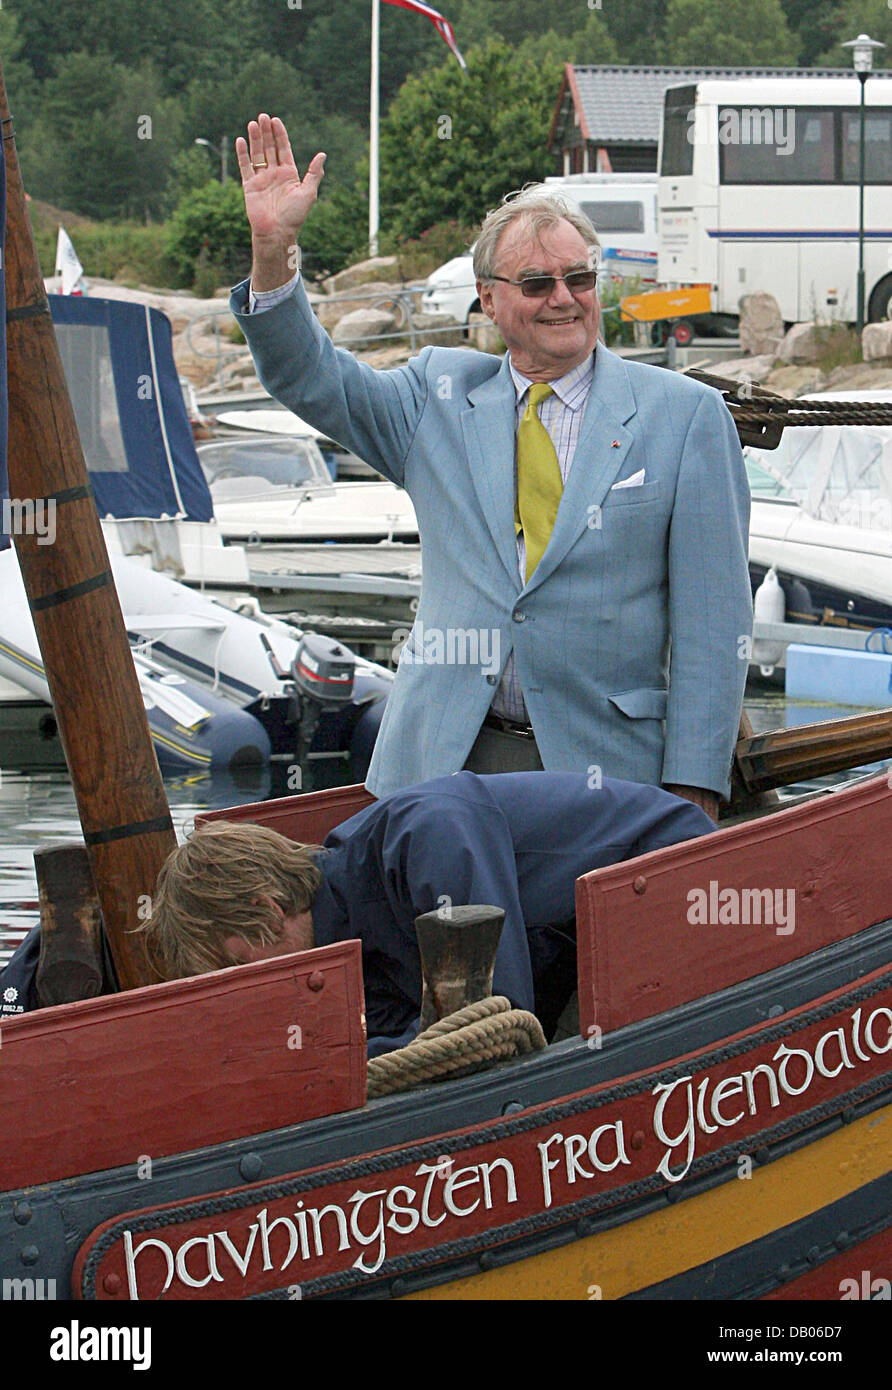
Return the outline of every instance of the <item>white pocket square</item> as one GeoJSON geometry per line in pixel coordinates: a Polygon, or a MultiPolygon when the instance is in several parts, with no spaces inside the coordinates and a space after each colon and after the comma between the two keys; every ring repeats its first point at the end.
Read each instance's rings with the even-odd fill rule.
{"type": "Polygon", "coordinates": [[[640,486],[644,483],[646,469],[642,469],[629,477],[616,483],[612,486],[611,490],[640,486]]]}

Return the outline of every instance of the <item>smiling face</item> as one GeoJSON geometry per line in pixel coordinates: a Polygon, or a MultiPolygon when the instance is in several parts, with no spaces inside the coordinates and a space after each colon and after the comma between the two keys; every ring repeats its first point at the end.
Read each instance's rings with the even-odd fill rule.
{"type": "MultiPolygon", "coordinates": [[[[600,321],[600,307],[595,289],[573,295],[562,281],[556,281],[551,295],[527,299],[518,285],[477,280],[477,289],[483,311],[496,323],[511,354],[512,364],[521,374],[535,381],[555,380],[585,360],[596,346],[600,321]]],[[[592,264],[594,251],[571,223],[561,220],[543,230],[539,238],[532,235],[522,216],[508,226],[498,242],[495,258],[496,274],[514,281],[533,274],[565,275],[574,270],[588,269],[592,264]]]]}

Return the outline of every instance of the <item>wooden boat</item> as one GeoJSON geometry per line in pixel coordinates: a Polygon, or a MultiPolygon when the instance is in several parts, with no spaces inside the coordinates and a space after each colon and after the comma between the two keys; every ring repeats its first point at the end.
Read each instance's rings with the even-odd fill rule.
{"type": "MultiPolygon", "coordinates": [[[[2,1026],[4,1085],[0,1099],[0,1270],[55,1281],[58,1295],[90,1300],[274,1297],[563,1298],[839,1298],[846,1279],[892,1280],[892,886],[885,861],[892,832],[892,789],[882,775],[583,877],[577,884],[579,1036],[478,1074],[367,1102],[360,945],[355,942],[22,1015],[2,1026]]],[[[259,821],[304,842],[316,840],[370,799],[363,788],[347,788],[211,814],[259,821]]]]}
{"type": "MultiPolygon", "coordinates": [[[[11,145],[17,236],[7,243],[11,460],[18,496],[53,495],[65,509],[52,555],[16,540],[85,835],[83,850],[46,851],[39,872],[44,933],[76,957],[103,922],[122,991],[59,1004],[3,1021],[0,1102],[0,1270],[14,1297],[54,1296],[108,1302],[230,1298],[835,1298],[892,1288],[892,885],[885,865],[892,826],[892,789],[884,776],[726,825],[714,834],[585,875],[577,882],[578,1029],[563,1042],[475,1073],[369,1101],[360,947],[356,940],[172,983],[148,985],[134,926],[174,837],[70,411],[35,258],[22,241],[23,202],[11,145]],[[36,377],[43,383],[49,426],[32,406],[36,377]],[[65,657],[77,649],[87,676],[65,657]],[[105,686],[88,679],[104,662],[105,686]]],[[[316,841],[369,799],[355,786],[226,812],[316,841]]],[[[742,785],[753,796],[795,758],[799,729],[748,741],[738,758],[742,785]]],[[[857,761],[891,745],[890,713],[860,719],[857,761]]],[[[810,733],[824,771],[847,765],[853,749],[835,730],[810,733]]],[[[0,78],[0,121],[10,123],[0,78]]]]}

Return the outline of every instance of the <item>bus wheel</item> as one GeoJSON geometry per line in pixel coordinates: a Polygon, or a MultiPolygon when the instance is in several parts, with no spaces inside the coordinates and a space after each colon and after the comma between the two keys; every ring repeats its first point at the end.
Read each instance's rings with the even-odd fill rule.
{"type": "Polygon", "coordinates": [[[880,280],[874,288],[870,296],[867,317],[869,322],[880,322],[892,317],[892,274],[888,274],[880,280]]]}
{"type": "Polygon", "coordinates": [[[670,322],[669,329],[670,336],[674,336],[677,345],[684,348],[690,344],[694,335],[694,331],[692,323],[684,318],[670,322]]]}

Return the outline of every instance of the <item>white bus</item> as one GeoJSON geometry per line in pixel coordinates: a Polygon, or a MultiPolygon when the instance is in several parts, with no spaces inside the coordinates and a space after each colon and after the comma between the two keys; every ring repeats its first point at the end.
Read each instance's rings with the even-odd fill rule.
{"type": "MultiPolygon", "coordinates": [[[[857,77],[806,76],[707,80],[666,90],[659,155],[659,281],[670,287],[705,283],[711,287],[713,314],[737,315],[741,295],[765,290],[775,297],[786,322],[812,320],[854,322],[857,308],[860,88],[857,77]]],[[[892,307],[892,73],[877,72],[867,81],[865,124],[865,320],[885,320],[892,307]]]]}

